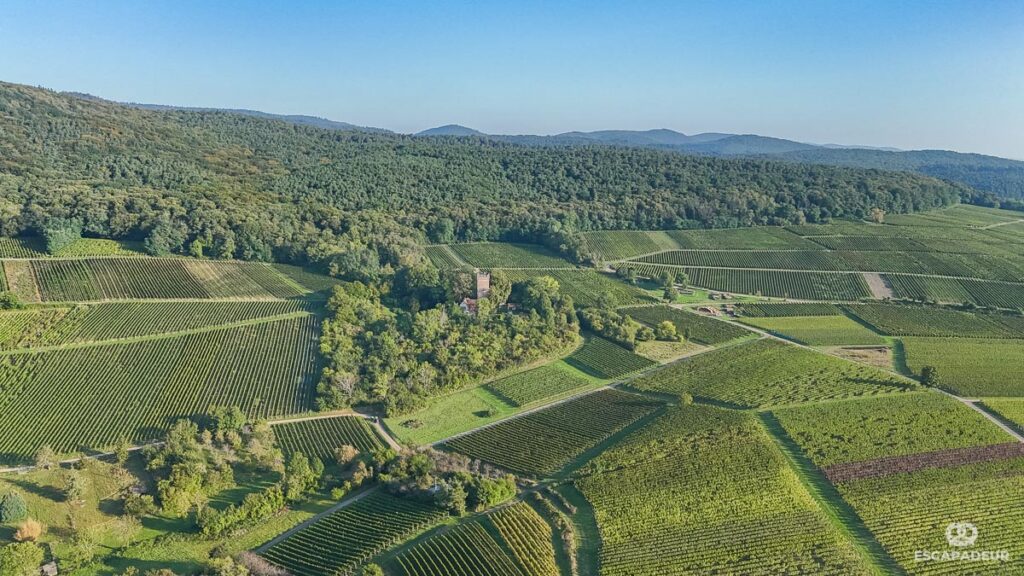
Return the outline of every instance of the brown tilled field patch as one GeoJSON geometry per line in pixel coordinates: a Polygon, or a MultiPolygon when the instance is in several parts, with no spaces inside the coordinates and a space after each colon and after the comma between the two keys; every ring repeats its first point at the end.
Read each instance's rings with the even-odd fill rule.
{"type": "Polygon", "coordinates": [[[826,348],[827,352],[845,359],[886,369],[892,369],[892,351],[889,347],[879,346],[877,347],[832,347],[826,348]]]}
{"type": "Polygon", "coordinates": [[[866,461],[832,465],[822,469],[832,483],[837,484],[854,480],[912,472],[924,469],[952,467],[967,464],[998,460],[1004,460],[1024,456],[1024,442],[1012,442],[986,446],[949,449],[903,456],[885,457],[866,461]]]}

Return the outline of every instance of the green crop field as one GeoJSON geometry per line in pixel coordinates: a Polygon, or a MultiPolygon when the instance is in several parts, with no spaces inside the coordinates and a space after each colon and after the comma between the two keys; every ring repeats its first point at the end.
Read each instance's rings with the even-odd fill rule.
{"type": "Polygon", "coordinates": [[[743,318],[743,322],[777,335],[811,346],[879,345],[886,343],[883,338],[848,317],[840,316],[813,316],[803,317],[799,316],[758,318],[743,318]]]}
{"type": "Polygon", "coordinates": [[[110,446],[122,435],[138,442],[158,438],[175,419],[203,414],[212,405],[237,405],[256,417],[278,416],[312,409],[317,366],[316,329],[314,317],[307,315],[296,318],[179,336],[0,356],[0,418],[5,424],[0,431],[0,459],[6,462],[25,461],[44,443],[63,453],[110,446]]]}
{"type": "Polygon", "coordinates": [[[909,368],[919,375],[923,366],[934,366],[937,371],[939,385],[960,395],[976,397],[987,396],[1024,396],[1024,341],[1000,339],[907,337],[902,339],[906,354],[906,361],[909,368]]]}
{"type": "Polygon", "coordinates": [[[825,303],[744,303],[736,307],[744,317],[776,317],[799,316],[833,316],[843,313],[837,306],[825,303]]]}
{"type": "Polygon", "coordinates": [[[762,339],[699,354],[631,381],[630,386],[643,390],[675,394],[688,393],[696,397],[747,408],[752,408],[890,393],[913,389],[916,385],[912,381],[868,366],[857,364],[769,339],[762,339]]]}
{"type": "Polygon", "coordinates": [[[599,299],[603,296],[611,297],[618,306],[649,302],[654,302],[654,298],[636,286],[628,284],[608,274],[591,270],[574,270],[509,270],[505,273],[514,282],[524,282],[536,276],[550,276],[559,283],[562,293],[571,296],[577,306],[593,306],[599,303],[599,299]]]}
{"type": "Polygon", "coordinates": [[[555,563],[551,527],[528,505],[521,502],[500,509],[475,521],[468,522],[434,536],[402,553],[397,560],[403,574],[410,576],[488,575],[495,576],[559,576],[559,570],[555,563]]]}
{"type": "Polygon", "coordinates": [[[823,271],[844,269],[836,256],[829,252],[821,251],[728,251],[714,250],[708,251],[682,250],[662,252],[639,258],[635,261],[647,263],[679,266],[778,269],[808,270],[823,271]]]}
{"type": "Polygon", "coordinates": [[[746,270],[736,270],[705,268],[684,268],[692,285],[720,291],[785,298],[853,301],[872,296],[861,274],[746,270]]]}
{"type": "Polygon", "coordinates": [[[41,237],[0,237],[0,258],[29,258],[42,257],[46,256],[45,247],[45,243],[41,237]]]}
{"type": "Polygon", "coordinates": [[[902,306],[881,304],[848,305],[851,312],[883,333],[896,336],[945,336],[991,338],[1024,338],[1024,317],[1014,315],[974,313],[946,308],[915,306],[902,306]]]}
{"type": "Polygon", "coordinates": [[[94,259],[51,260],[41,259],[28,261],[33,286],[22,288],[21,292],[30,296],[35,292],[42,301],[89,301],[122,299],[227,298],[256,299],[287,298],[302,295],[300,286],[289,280],[271,266],[259,263],[200,261],[181,259],[121,258],[92,258],[94,259]]]}
{"type": "Polygon", "coordinates": [[[890,555],[909,573],[934,575],[977,574],[1007,575],[1024,573],[1024,539],[1020,536],[1024,521],[1024,457],[1007,460],[925,470],[882,477],[856,480],[838,485],[839,491],[890,555]],[[916,550],[947,551],[951,549],[944,532],[951,522],[973,522],[979,531],[977,546],[985,550],[1006,550],[1010,556],[1009,562],[989,561],[970,562],[970,568],[965,567],[965,562],[915,562],[916,550]]]}
{"type": "Polygon", "coordinates": [[[612,342],[596,336],[587,337],[585,344],[566,359],[567,364],[593,377],[614,380],[655,365],[655,362],[638,355],[612,342]]]}
{"type": "Polygon", "coordinates": [[[588,449],[657,408],[658,404],[641,396],[607,388],[549,408],[510,419],[443,443],[445,448],[487,462],[516,473],[538,476],[554,473],[588,449]]]}
{"type": "Polygon", "coordinates": [[[585,245],[589,251],[608,261],[621,260],[663,250],[678,248],[678,244],[666,232],[626,231],[600,231],[586,233],[582,235],[585,245]]]}
{"type": "Polygon", "coordinates": [[[387,446],[364,418],[356,416],[339,416],[333,417],[312,419],[276,424],[273,428],[275,436],[287,461],[293,453],[300,452],[309,457],[314,457],[329,465],[334,459],[335,450],[344,445],[350,445],[364,454],[387,446]]]}
{"type": "Polygon", "coordinates": [[[894,294],[897,298],[910,300],[933,301],[944,303],[960,303],[969,302],[979,306],[987,306],[1017,310],[1024,307],[1024,284],[950,278],[892,275],[884,275],[892,286],[894,294]]]}
{"type": "Polygon", "coordinates": [[[713,345],[748,336],[754,336],[751,332],[735,325],[664,305],[626,308],[621,311],[635,319],[653,327],[663,321],[671,321],[676,327],[678,334],[685,336],[686,340],[706,345],[713,345]]]}
{"type": "Polygon", "coordinates": [[[780,250],[793,249],[814,250],[819,248],[815,244],[804,239],[783,228],[769,227],[753,227],[755,228],[699,230],[685,230],[667,231],[668,235],[677,242],[680,248],[687,249],[753,250],[780,250]]]}
{"type": "Polygon", "coordinates": [[[522,406],[554,396],[560,395],[591,384],[595,381],[562,361],[551,364],[499,379],[486,385],[489,390],[506,400],[514,406],[522,406]]]}
{"type": "Polygon", "coordinates": [[[469,244],[453,244],[448,246],[461,260],[474,267],[489,269],[498,268],[574,268],[573,264],[540,245],[500,243],[471,243],[469,244]]]}
{"type": "Polygon", "coordinates": [[[851,544],[829,522],[777,448],[751,415],[703,406],[675,406],[651,424],[593,460],[576,484],[593,507],[601,537],[600,554],[601,574],[638,576],[666,574],[869,574],[869,569],[851,544]]]}
{"type": "Polygon", "coordinates": [[[467,268],[466,264],[462,262],[449,245],[433,245],[425,247],[424,251],[429,260],[440,270],[450,270],[467,268]]]}
{"type": "Polygon", "coordinates": [[[403,540],[416,533],[442,521],[446,512],[431,503],[423,503],[412,499],[395,497],[380,490],[321,519],[262,552],[263,557],[286,570],[294,576],[331,576],[348,573],[358,565],[384,549],[403,540]]]}
{"type": "Polygon", "coordinates": [[[272,264],[271,267],[289,279],[297,283],[298,285],[311,292],[315,292],[328,291],[340,282],[337,279],[307,270],[302,267],[284,264],[272,264]]]}
{"type": "Polygon", "coordinates": [[[780,409],[773,412],[787,432],[818,466],[864,461],[887,456],[899,456],[946,449],[997,444],[1012,441],[1011,437],[976,411],[956,400],[932,391],[923,391],[917,393],[780,409]]]}
{"type": "Polygon", "coordinates": [[[987,398],[983,400],[983,405],[1014,425],[1020,430],[1024,430],[1024,399],[1008,398],[987,398]]]}

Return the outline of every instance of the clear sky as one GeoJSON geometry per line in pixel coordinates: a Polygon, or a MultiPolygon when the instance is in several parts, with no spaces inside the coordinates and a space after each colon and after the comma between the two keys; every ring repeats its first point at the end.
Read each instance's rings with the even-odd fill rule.
{"type": "Polygon", "coordinates": [[[491,133],[556,133],[570,130],[671,128],[687,133],[714,131],[762,134],[811,142],[953,149],[1024,159],[1024,0],[664,1],[437,2],[372,0],[356,2],[129,0],[59,1],[5,0],[0,8],[0,80],[90,93],[113,100],[182,105],[247,108],[279,113],[299,113],[407,132],[453,122],[491,133]]]}

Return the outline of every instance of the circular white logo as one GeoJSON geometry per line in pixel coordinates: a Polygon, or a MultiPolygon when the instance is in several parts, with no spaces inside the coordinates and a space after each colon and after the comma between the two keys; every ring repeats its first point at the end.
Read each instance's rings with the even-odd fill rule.
{"type": "Polygon", "coordinates": [[[957,547],[964,547],[973,546],[978,536],[978,532],[977,528],[974,524],[967,522],[953,522],[946,527],[945,534],[947,540],[950,546],[957,547]]]}

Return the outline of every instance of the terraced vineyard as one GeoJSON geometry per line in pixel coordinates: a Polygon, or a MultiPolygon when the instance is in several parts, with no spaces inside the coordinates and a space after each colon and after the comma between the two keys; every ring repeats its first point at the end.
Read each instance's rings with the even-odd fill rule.
{"type": "Polygon", "coordinates": [[[774,414],[790,436],[797,442],[812,461],[819,466],[863,461],[890,456],[899,456],[945,449],[991,445],[1009,442],[1012,438],[977,412],[955,400],[931,391],[891,397],[862,399],[839,403],[805,406],[775,410],[774,414]]]}
{"type": "Polygon", "coordinates": [[[487,388],[507,401],[514,406],[523,406],[547,398],[564,394],[591,384],[593,381],[580,372],[561,362],[558,362],[496,380],[486,385],[487,388]]]}
{"type": "Polygon", "coordinates": [[[623,442],[599,456],[575,483],[593,506],[601,538],[600,559],[601,574],[637,576],[663,574],[871,574],[853,546],[831,525],[780,453],[751,415],[703,406],[673,407],[646,429],[634,432],[623,442]]]}
{"type": "Polygon", "coordinates": [[[604,389],[552,407],[499,423],[445,442],[443,447],[492,464],[519,474],[534,475],[552,474],[589,448],[656,409],[658,404],[637,395],[610,389],[604,389]]]}
{"type": "Polygon", "coordinates": [[[337,416],[339,417],[320,418],[275,424],[273,428],[278,443],[287,461],[293,453],[300,452],[311,458],[316,457],[329,466],[334,459],[335,450],[344,445],[352,446],[362,453],[367,453],[387,446],[373,428],[364,418],[356,416],[337,416]]]}
{"type": "Polygon", "coordinates": [[[810,346],[880,345],[886,343],[883,338],[846,316],[838,315],[836,316],[813,316],[803,317],[799,316],[760,318],[743,318],[743,322],[779,336],[810,346]]]}
{"type": "Polygon", "coordinates": [[[706,345],[713,345],[723,343],[731,340],[754,335],[749,331],[723,321],[716,320],[667,306],[654,306],[625,308],[624,312],[635,319],[653,327],[663,321],[669,321],[674,324],[679,334],[684,336],[687,340],[706,345]]]}
{"type": "Polygon", "coordinates": [[[63,453],[110,446],[123,435],[138,442],[158,438],[174,420],[204,413],[212,405],[237,405],[255,417],[269,417],[311,410],[318,368],[315,318],[307,315],[296,318],[172,337],[0,356],[0,418],[5,424],[0,433],[0,459],[8,463],[25,461],[44,443],[63,453]]]}
{"type": "Polygon", "coordinates": [[[293,576],[331,576],[352,573],[356,567],[387,547],[397,543],[420,531],[440,522],[447,513],[430,503],[422,503],[413,499],[394,497],[380,490],[323,518],[265,550],[260,554],[273,563],[284,568],[293,576]]]}
{"type": "Polygon", "coordinates": [[[608,340],[594,336],[588,337],[583,346],[565,360],[568,364],[593,377],[605,379],[617,379],[655,365],[655,362],[634,353],[608,340]]]}
{"type": "Polygon", "coordinates": [[[1024,341],[1018,340],[970,338],[939,338],[907,337],[902,340],[906,353],[906,361],[909,368],[919,375],[924,366],[932,366],[937,369],[939,385],[958,394],[971,397],[994,396],[1024,396],[1024,341]]]}
{"type": "Polygon", "coordinates": [[[752,408],[899,392],[915,388],[914,382],[877,369],[767,339],[726,347],[697,355],[631,381],[629,385],[637,389],[674,394],[689,393],[695,397],[745,408],[752,408]]]}

